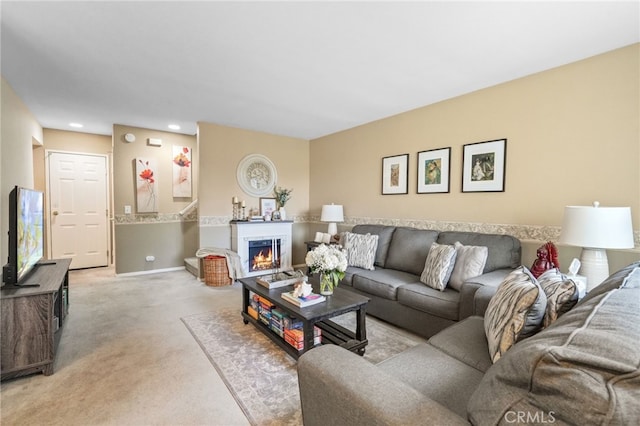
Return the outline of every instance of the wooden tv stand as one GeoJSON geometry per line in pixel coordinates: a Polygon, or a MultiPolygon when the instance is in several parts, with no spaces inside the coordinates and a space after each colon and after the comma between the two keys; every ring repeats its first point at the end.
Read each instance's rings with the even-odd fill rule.
{"type": "Polygon", "coordinates": [[[4,285],[0,291],[1,339],[0,368],[1,380],[39,372],[49,375],[53,374],[53,365],[57,348],[61,337],[62,328],[68,312],[69,300],[69,288],[68,271],[72,259],[56,259],[52,260],[44,260],[25,280],[24,284],[37,283],[38,287],[8,288],[4,285]]]}

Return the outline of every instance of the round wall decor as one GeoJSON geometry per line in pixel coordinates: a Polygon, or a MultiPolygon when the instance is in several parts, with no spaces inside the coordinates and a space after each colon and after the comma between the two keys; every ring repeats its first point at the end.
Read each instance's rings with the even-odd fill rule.
{"type": "Polygon", "coordinates": [[[275,166],[266,156],[259,154],[250,154],[241,160],[237,169],[237,181],[244,192],[251,196],[258,197],[264,196],[272,193],[277,180],[277,172],[275,166]]]}

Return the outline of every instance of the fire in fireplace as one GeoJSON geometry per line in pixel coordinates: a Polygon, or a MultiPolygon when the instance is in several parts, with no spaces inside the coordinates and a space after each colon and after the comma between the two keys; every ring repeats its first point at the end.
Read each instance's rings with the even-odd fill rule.
{"type": "Polygon", "coordinates": [[[280,239],[264,239],[262,240],[249,241],[248,245],[249,255],[249,268],[250,272],[275,269],[280,268],[280,239]]]}

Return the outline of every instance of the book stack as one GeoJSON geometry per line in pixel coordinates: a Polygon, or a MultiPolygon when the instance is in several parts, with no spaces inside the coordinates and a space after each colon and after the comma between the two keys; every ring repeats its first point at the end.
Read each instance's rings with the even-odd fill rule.
{"type": "Polygon", "coordinates": [[[300,307],[305,307],[317,304],[325,301],[326,297],[320,294],[312,293],[307,296],[300,296],[296,297],[293,293],[293,291],[289,292],[281,293],[281,297],[286,301],[300,307]]]}
{"type": "MultiPolygon", "coordinates": [[[[304,332],[300,329],[288,329],[284,331],[284,340],[299,351],[304,349],[304,332]]],[[[318,327],[314,327],[314,345],[319,345],[321,342],[321,331],[318,327]]]]}
{"type": "Polygon", "coordinates": [[[271,317],[270,328],[277,334],[281,337],[284,337],[284,318],[288,316],[283,312],[276,308],[271,309],[271,317]]]}
{"type": "MultiPolygon", "coordinates": [[[[257,313],[257,318],[253,318],[259,320],[269,327],[271,319],[271,311],[275,306],[272,302],[256,294],[253,294],[251,303],[250,307],[254,307],[254,309],[257,313]]],[[[254,315],[251,312],[248,313],[252,316],[254,315]]]]}
{"type": "MultiPolygon", "coordinates": [[[[304,340],[303,323],[300,319],[290,316],[271,302],[263,297],[251,292],[250,297],[250,303],[247,309],[248,313],[252,318],[265,324],[269,329],[282,338],[289,344],[300,351],[304,349],[304,340]]],[[[319,345],[321,342],[321,331],[318,327],[314,327],[314,345],[319,345]]],[[[315,295],[323,298],[325,296],[315,295]]]]}

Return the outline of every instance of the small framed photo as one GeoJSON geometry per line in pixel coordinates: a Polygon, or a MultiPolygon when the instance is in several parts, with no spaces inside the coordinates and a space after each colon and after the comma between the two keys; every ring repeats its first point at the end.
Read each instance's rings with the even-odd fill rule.
{"type": "Polygon", "coordinates": [[[418,153],[417,193],[421,194],[426,193],[446,193],[450,192],[450,159],[451,147],[424,151],[418,153]]]}
{"type": "Polygon", "coordinates": [[[274,198],[268,198],[262,197],[258,200],[260,200],[260,216],[264,217],[265,216],[267,215],[272,216],[274,211],[276,210],[276,199],[274,198]]]}
{"type": "Polygon", "coordinates": [[[385,157],[382,160],[382,195],[397,194],[408,194],[408,163],[409,153],[400,155],[385,157]]]}
{"type": "Polygon", "coordinates": [[[506,147],[507,139],[496,140],[463,145],[463,163],[462,192],[503,192],[505,187],[506,147]]]}

